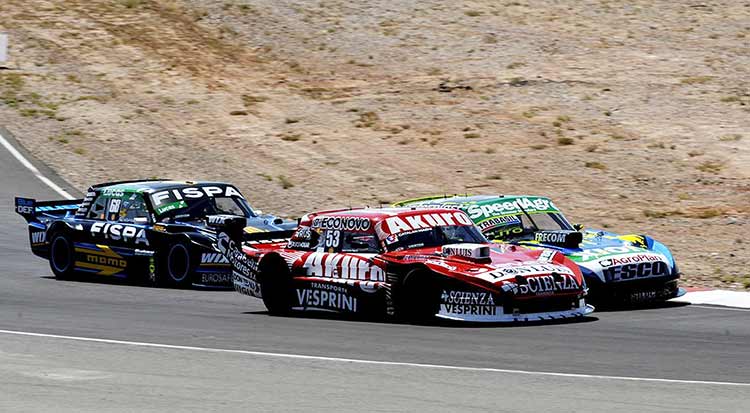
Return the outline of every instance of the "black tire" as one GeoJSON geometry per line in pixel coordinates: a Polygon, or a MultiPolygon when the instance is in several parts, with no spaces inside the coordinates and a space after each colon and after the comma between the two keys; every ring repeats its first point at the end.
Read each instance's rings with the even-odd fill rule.
{"type": "Polygon", "coordinates": [[[67,280],[75,278],[75,255],[73,242],[69,235],[62,232],[53,233],[50,239],[50,255],[49,257],[50,267],[56,278],[60,280],[67,280]]]}
{"type": "Polygon", "coordinates": [[[281,258],[269,257],[262,261],[259,270],[259,277],[262,299],[269,313],[273,315],[285,315],[289,313],[292,307],[291,298],[293,293],[291,276],[285,263],[281,258]]]}
{"type": "Polygon", "coordinates": [[[158,286],[180,288],[187,288],[192,286],[192,280],[195,268],[195,255],[189,244],[181,241],[168,245],[159,261],[159,264],[157,268],[155,284],[158,286]]]}
{"type": "Polygon", "coordinates": [[[395,297],[396,303],[396,316],[403,321],[416,324],[426,324],[436,321],[436,316],[439,310],[440,289],[438,277],[434,274],[425,269],[413,269],[407,273],[398,286],[395,297]]]}

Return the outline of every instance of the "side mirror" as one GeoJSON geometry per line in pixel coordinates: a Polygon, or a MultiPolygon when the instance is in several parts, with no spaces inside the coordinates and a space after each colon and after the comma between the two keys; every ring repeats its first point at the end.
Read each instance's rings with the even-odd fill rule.
{"type": "Polygon", "coordinates": [[[582,231],[584,227],[584,225],[579,223],[575,223],[577,224],[573,224],[573,228],[577,231],[582,231]]]}

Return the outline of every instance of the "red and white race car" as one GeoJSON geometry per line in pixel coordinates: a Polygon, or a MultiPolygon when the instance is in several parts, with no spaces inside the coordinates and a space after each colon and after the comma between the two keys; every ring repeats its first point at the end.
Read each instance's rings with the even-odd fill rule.
{"type": "Polygon", "coordinates": [[[585,303],[586,288],[578,266],[562,254],[552,250],[532,250],[517,246],[488,243],[467,215],[459,210],[394,208],[342,210],[313,213],[304,216],[290,240],[283,242],[254,242],[243,240],[242,223],[229,219],[219,224],[218,247],[232,264],[235,289],[240,293],[261,298],[270,313],[287,313],[293,310],[307,310],[393,316],[413,322],[428,321],[435,317],[453,320],[484,322],[532,321],[581,317],[592,312],[593,308],[585,303]]]}

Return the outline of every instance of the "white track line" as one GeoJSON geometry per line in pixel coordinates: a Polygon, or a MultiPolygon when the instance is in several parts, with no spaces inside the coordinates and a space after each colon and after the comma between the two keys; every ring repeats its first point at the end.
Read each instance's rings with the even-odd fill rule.
{"type": "Polygon", "coordinates": [[[750,383],[692,380],[628,377],[624,376],[614,376],[587,374],[563,373],[504,369],[431,364],[372,360],[280,353],[265,352],[245,350],[224,349],[139,342],[49,334],[8,330],[0,330],[0,334],[49,338],[130,346],[217,353],[249,355],[253,356],[346,363],[389,366],[465,371],[558,377],[595,379],[683,384],[750,387],[750,383]]]}
{"type": "Polygon", "coordinates": [[[715,310],[732,311],[746,312],[750,312],[750,309],[740,308],[727,307],[716,305],[700,305],[692,304],[688,307],[693,308],[699,308],[715,310]]]}
{"type": "Polygon", "coordinates": [[[46,177],[32,164],[14,147],[8,142],[4,136],[0,132],[0,144],[8,150],[19,162],[33,173],[37,178],[66,199],[75,199],[70,194],[46,177]]]}

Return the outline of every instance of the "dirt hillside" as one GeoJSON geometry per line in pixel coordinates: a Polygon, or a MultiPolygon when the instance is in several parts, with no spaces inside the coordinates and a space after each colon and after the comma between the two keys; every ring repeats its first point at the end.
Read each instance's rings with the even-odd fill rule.
{"type": "Polygon", "coordinates": [[[526,193],[551,195],[573,221],[614,231],[648,233],[672,247],[688,284],[749,289],[750,201],[750,1],[456,1],[289,1],[3,0],[0,4],[0,31],[10,34],[11,60],[0,73],[0,120],[29,150],[81,189],[97,181],[145,177],[216,179],[234,181],[257,208],[293,217],[316,208],[383,204],[409,197],[438,193],[526,193]]]}

